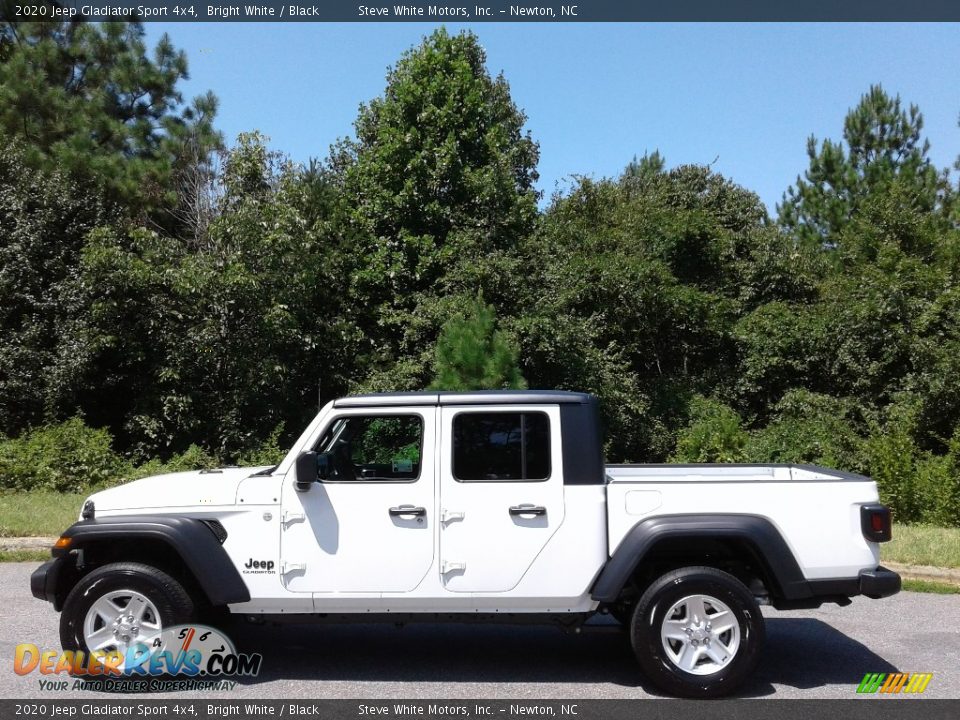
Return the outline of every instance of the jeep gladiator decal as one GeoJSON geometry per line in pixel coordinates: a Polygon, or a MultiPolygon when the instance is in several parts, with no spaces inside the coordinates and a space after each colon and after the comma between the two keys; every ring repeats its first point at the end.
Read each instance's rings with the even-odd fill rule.
{"type": "Polygon", "coordinates": [[[242,574],[270,574],[274,573],[275,563],[273,560],[256,560],[251,557],[243,567],[242,574]]]}

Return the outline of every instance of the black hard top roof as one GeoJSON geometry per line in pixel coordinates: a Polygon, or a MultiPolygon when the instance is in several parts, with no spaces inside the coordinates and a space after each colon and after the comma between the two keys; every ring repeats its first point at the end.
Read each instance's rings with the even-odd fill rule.
{"type": "Polygon", "coordinates": [[[565,403],[584,404],[592,401],[592,396],[586,393],[555,390],[487,390],[467,392],[433,392],[429,391],[413,392],[377,393],[349,396],[334,401],[334,407],[398,406],[407,405],[487,405],[510,404],[558,404],[565,403]]]}

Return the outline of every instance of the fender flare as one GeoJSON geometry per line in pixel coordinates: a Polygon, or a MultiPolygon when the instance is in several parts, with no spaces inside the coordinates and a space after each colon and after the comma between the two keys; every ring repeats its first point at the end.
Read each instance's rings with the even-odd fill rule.
{"type": "Polygon", "coordinates": [[[603,567],[592,588],[591,595],[594,600],[607,603],[616,601],[621,591],[650,550],[660,541],[666,539],[734,539],[748,542],[763,566],[766,576],[773,579],[778,587],[769,589],[784,599],[795,600],[812,597],[813,593],[792,552],[781,534],[769,520],[760,516],[741,514],[660,515],[638,523],[628,532],[612,556],[603,567]]]}
{"type": "Polygon", "coordinates": [[[250,601],[249,590],[214,531],[200,519],[170,515],[139,515],[135,516],[109,517],[79,521],[68,528],[61,536],[72,538],[70,549],[81,549],[93,542],[128,543],[143,539],[161,542],[172,548],[193,575],[212,605],[217,606],[250,601]]]}

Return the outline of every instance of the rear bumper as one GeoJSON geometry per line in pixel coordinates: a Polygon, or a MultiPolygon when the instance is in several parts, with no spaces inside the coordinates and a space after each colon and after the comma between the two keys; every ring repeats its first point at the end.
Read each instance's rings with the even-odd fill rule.
{"type": "Polygon", "coordinates": [[[877,569],[861,571],[859,575],[859,590],[862,595],[870,598],[877,599],[891,596],[899,592],[901,588],[901,578],[897,573],[878,565],[877,569]]]}
{"type": "Polygon", "coordinates": [[[898,574],[881,566],[871,569],[861,570],[856,577],[833,579],[812,580],[805,582],[805,593],[791,598],[776,597],[772,602],[776,608],[784,610],[799,609],[810,609],[819,607],[824,603],[850,604],[850,598],[859,595],[874,599],[888,597],[901,591],[901,579],[898,574]]]}

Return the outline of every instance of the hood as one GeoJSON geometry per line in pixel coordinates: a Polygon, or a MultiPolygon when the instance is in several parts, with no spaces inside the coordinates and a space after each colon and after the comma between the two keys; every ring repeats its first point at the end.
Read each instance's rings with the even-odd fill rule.
{"type": "Polygon", "coordinates": [[[268,466],[248,468],[226,468],[214,470],[181,472],[147,477],[93,494],[89,499],[93,501],[97,513],[104,511],[215,505],[235,505],[238,485],[244,479],[268,466]]]}

